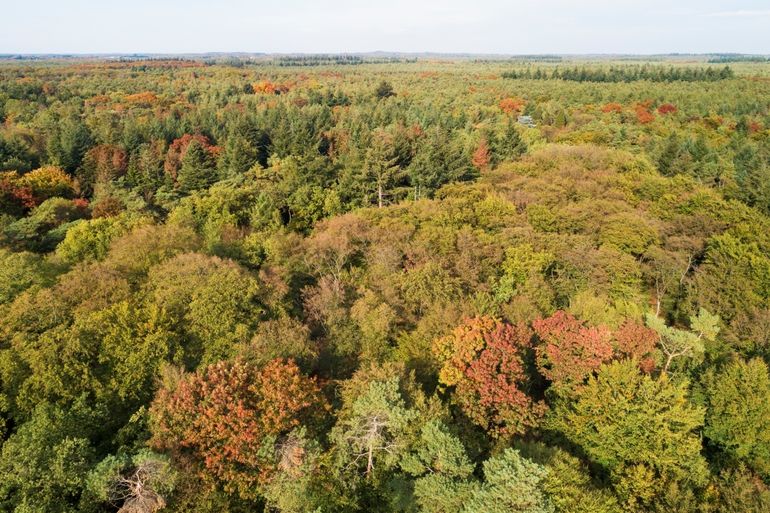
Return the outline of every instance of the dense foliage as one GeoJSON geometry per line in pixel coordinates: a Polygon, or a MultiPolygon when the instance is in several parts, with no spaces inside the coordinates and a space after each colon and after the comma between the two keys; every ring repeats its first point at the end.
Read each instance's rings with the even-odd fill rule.
{"type": "Polygon", "coordinates": [[[274,62],[167,60],[0,62],[0,512],[308,512],[541,513],[766,512],[770,507],[770,75],[763,62],[736,62],[728,69],[676,62],[659,64],[580,63],[547,56],[515,62],[365,61],[351,56],[281,57],[274,62]]]}
{"type": "Polygon", "coordinates": [[[641,80],[647,80],[655,82],[673,82],[678,81],[693,82],[704,81],[708,82],[733,78],[734,74],[729,65],[719,70],[709,66],[704,68],[649,66],[627,66],[611,66],[607,69],[599,68],[576,67],[561,69],[557,67],[549,73],[538,68],[534,71],[527,69],[523,71],[509,71],[502,74],[503,78],[515,79],[519,78],[534,79],[557,79],[582,82],[629,82],[641,80]]]}

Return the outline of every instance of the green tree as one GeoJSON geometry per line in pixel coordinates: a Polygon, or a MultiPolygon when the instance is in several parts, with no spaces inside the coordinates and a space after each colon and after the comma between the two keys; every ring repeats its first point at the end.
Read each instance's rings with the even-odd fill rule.
{"type": "Polygon", "coordinates": [[[652,314],[646,314],[647,325],[658,334],[658,343],[665,358],[663,369],[664,373],[668,372],[672,363],[675,359],[683,357],[701,358],[705,350],[704,345],[704,340],[713,340],[719,332],[719,317],[713,315],[701,307],[698,314],[690,317],[691,330],[687,331],[667,326],[664,320],[652,314]]]}
{"type": "Polygon", "coordinates": [[[681,142],[677,133],[672,133],[666,140],[657,162],[660,173],[665,176],[673,176],[673,175],[686,172],[687,170],[678,165],[684,150],[681,142]]]}
{"type": "Polygon", "coordinates": [[[66,117],[57,124],[56,129],[52,136],[48,141],[47,149],[50,161],[54,164],[60,166],[70,174],[74,173],[79,166],[85,154],[92,143],[92,137],[90,132],[86,125],[75,115],[66,117]]]}
{"type": "Polygon", "coordinates": [[[71,223],[85,217],[87,213],[82,204],[61,198],[50,198],[39,205],[29,215],[9,224],[4,230],[2,234],[5,242],[16,249],[25,249],[40,252],[46,252],[52,250],[65,236],[66,232],[72,225],[71,223]]]}
{"type": "Polygon", "coordinates": [[[207,188],[217,180],[215,163],[210,153],[197,139],[193,139],[188,145],[181,162],[181,166],[178,172],[177,181],[180,190],[185,193],[188,193],[207,188]]]}
{"type": "Polygon", "coordinates": [[[372,478],[374,472],[387,472],[397,465],[401,454],[407,447],[406,435],[410,430],[410,426],[418,419],[418,412],[408,407],[400,389],[400,378],[396,376],[384,381],[372,381],[363,392],[344,408],[337,424],[332,431],[331,437],[337,446],[341,466],[362,472],[366,479],[372,478]]]}
{"type": "Polygon", "coordinates": [[[375,91],[375,96],[379,99],[385,99],[396,95],[391,84],[384,80],[380,82],[375,91]]]}
{"type": "Polygon", "coordinates": [[[134,454],[109,455],[91,470],[87,478],[87,489],[96,501],[120,508],[120,511],[142,513],[151,513],[164,509],[175,487],[177,474],[167,457],[143,449],[134,454]]]}
{"type": "Polygon", "coordinates": [[[41,286],[50,285],[55,275],[54,269],[50,268],[39,255],[25,252],[13,252],[0,248],[0,305],[11,302],[15,297],[27,289],[36,285],[41,286]]]}
{"type": "Polygon", "coordinates": [[[186,350],[186,362],[195,367],[199,362],[212,363],[233,355],[236,347],[249,341],[254,333],[254,329],[261,316],[263,309],[259,301],[260,283],[244,269],[233,261],[187,252],[150,269],[146,286],[150,304],[166,312],[178,332],[182,333],[187,341],[186,350]]]}
{"type": "Polygon", "coordinates": [[[588,458],[608,471],[616,492],[630,511],[644,510],[665,494],[668,484],[672,482],[697,486],[705,484],[707,473],[705,461],[700,455],[701,443],[696,430],[703,426],[704,410],[688,403],[686,382],[674,383],[669,381],[665,374],[657,379],[641,373],[635,361],[624,361],[602,366],[595,377],[590,377],[587,384],[575,391],[574,400],[560,401],[553,410],[549,425],[583,450],[588,458]]]}
{"type": "Polygon", "coordinates": [[[441,422],[435,420],[427,423],[422,427],[420,437],[411,453],[407,454],[400,463],[401,468],[407,473],[417,477],[414,483],[414,493],[415,501],[423,513],[441,513],[453,511],[462,511],[473,490],[471,478],[474,468],[460,440],[441,422]]]}
{"type": "Polygon", "coordinates": [[[739,313],[749,312],[754,309],[765,308],[770,297],[770,257],[758,246],[757,242],[729,232],[708,238],[704,260],[696,271],[689,292],[690,296],[697,297],[699,304],[720,316],[726,323],[730,323],[739,313]]]}
{"type": "Polygon", "coordinates": [[[563,449],[556,447],[550,447],[540,443],[529,443],[517,444],[523,456],[545,467],[548,471],[542,483],[543,490],[553,504],[555,513],[621,513],[622,510],[615,496],[610,489],[601,486],[593,479],[586,464],[563,449]]]}
{"type": "Polygon", "coordinates": [[[748,361],[738,360],[728,365],[715,375],[707,379],[707,408],[705,436],[731,456],[746,463],[759,473],[766,477],[770,477],[770,403],[767,398],[770,397],[770,376],[767,365],[760,358],[748,361]]]}
{"type": "Polygon", "coordinates": [[[770,213],[770,158],[765,156],[752,145],[747,144],[739,149],[734,156],[733,161],[735,168],[735,179],[739,188],[738,197],[748,205],[753,206],[766,213],[770,213]]]}
{"type": "Polygon", "coordinates": [[[225,144],[224,151],[220,161],[221,177],[231,177],[241,175],[258,163],[259,157],[258,149],[250,141],[244,137],[236,135],[231,135],[225,144]]]}
{"type": "Polygon", "coordinates": [[[140,218],[131,219],[127,216],[119,216],[115,217],[81,220],[75,223],[68,229],[64,238],[56,247],[56,255],[69,264],[87,261],[100,260],[105,257],[112,241],[127,232],[135,225],[147,221],[140,218]]]}
{"type": "Polygon", "coordinates": [[[447,183],[455,181],[468,180],[476,176],[476,172],[471,163],[470,157],[457,142],[453,140],[449,131],[440,127],[435,127],[428,131],[419,144],[414,158],[408,167],[409,179],[415,199],[431,197],[439,187],[447,183]]]}
{"type": "Polygon", "coordinates": [[[81,397],[88,397],[92,403],[110,408],[111,418],[105,429],[122,426],[134,412],[152,398],[155,382],[161,365],[179,355],[178,339],[168,329],[168,323],[163,313],[156,309],[142,309],[125,302],[118,302],[110,307],[77,315],[72,325],[61,324],[39,335],[28,338],[18,337],[5,356],[3,375],[13,378],[3,386],[23,416],[38,404],[45,402],[63,406],[71,404],[81,397]]]}
{"type": "Polygon", "coordinates": [[[130,155],[125,179],[127,184],[135,189],[148,201],[154,197],[155,193],[163,184],[165,179],[164,162],[166,151],[164,141],[159,140],[155,140],[148,143],[143,143],[130,155]]]}
{"type": "Polygon", "coordinates": [[[35,512],[72,513],[82,510],[78,507],[85,486],[89,469],[94,459],[94,449],[86,436],[99,417],[94,411],[86,409],[79,400],[75,405],[65,408],[58,408],[46,403],[38,404],[29,421],[22,424],[5,442],[0,453],[0,503],[6,511],[17,513],[35,512]]]}
{"type": "MultiPolygon", "coordinates": [[[[364,161],[363,180],[368,184],[367,188],[374,194],[378,207],[383,208],[387,197],[392,197],[404,175],[397,163],[397,159],[393,154],[392,140],[390,134],[381,129],[373,133],[371,143],[366,152],[364,161]]],[[[372,202],[368,198],[365,203],[372,202]]]]}
{"type": "Polygon", "coordinates": [[[715,482],[715,490],[709,505],[711,509],[706,511],[737,513],[763,513],[770,510],[770,488],[754,474],[746,468],[740,467],[722,471],[715,482]]]}
{"type": "Polygon", "coordinates": [[[473,492],[471,497],[462,511],[466,513],[552,513],[554,508],[543,489],[543,483],[548,474],[548,469],[521,456],[519,452],[513,449],[506,449],[503,453],[484,462],[483,468],[484,480],[473,492]]]}
{"type": "Polygon", "coordinates": [[[519,132],[513,119],[509,119],[502,137],[491,139],[494,143],[493,150],[502,160],[511,160],[521,156],[527,151],[528,147],[526,143],[519,132]]]}

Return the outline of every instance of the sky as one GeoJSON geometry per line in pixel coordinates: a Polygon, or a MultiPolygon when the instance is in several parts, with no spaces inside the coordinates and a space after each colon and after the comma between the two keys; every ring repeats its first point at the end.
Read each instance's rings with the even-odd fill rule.
{"type": "Polygon", "coordinates": [[[715,52],[770,53],[770,0],[370,0],[364,1],[336,0],[0,0],[0,53],[194,53],[213,52],[332,53],[377,51],[505,54],[670,53],[710,53],[715,52]]]}

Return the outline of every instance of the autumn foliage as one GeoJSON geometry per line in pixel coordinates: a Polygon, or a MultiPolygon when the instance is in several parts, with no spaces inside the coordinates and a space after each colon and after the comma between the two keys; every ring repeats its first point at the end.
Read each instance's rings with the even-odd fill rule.
{"type": "Polygon", "coordinates": [[[501,110],[507,114],[516,113],[520,111],[525,104],[525,100],[518,98],[513,98],[509,97],[504,99],[499,102],[499,106],[501,110]]]}
{"type": "Polygon", "coordinates": [[[4,211],[13,212],[20,212],[26,209],[32,208],[37,204],[30,188],[21,186],[18,175],[15,171],[9,171],[0,173],[0,206],[4,211]]]}
{"type": "Polygon", "coordinates": [[[185,134],[181,137],[176,139],[170,144],[164,164],[164,170],[172,179],[176,180],[177,174],[181,166],[182,161],[190,144],[193,140],[199,142],[204,149],[214,156],[218,155],[220,149],[212,144],[206,136],[199,134],[185,134]]]}
{"type": "Polygon", "coordinates": [[[125,102],[131,104],[136,105],[145,106],[149,107],[158,102],[158,96],[152,92],[148,91],[144,91],[142,92],[133,94],[125,96],[125,102]]]}
{"type": "Polygon", "coordinates": [[[621,104],[616,102],[612,102],[606,104],[601,108],[602,112],[607,113],[613,112],[614,113],[618,113],[622,112],[623,108],[621,104]]]}
{"type": "Polygon", "coordinates": [[[45,166],[20,176],[14,171],[0,173],[0,205],[10,210],[17,209],[30,209],[37,206],[47,199],[54,197],[71,198],[74,194],[75,185],[71,177],[59,167],[53,166],[45,166]]]}
{"type": "Polygon", "coordinates": [[[262,80],[262,81],[252,84],[252,89],[255,94],[263,94],[267,95],[278,94],[282,94],[288,92],[293,88],[295,84],[289,82],[281,83],[277,83],[267,80],[262,80]]]}
{"type": "Polygon", "coordinates": [[[193,374],[186,375],[159,391],[151,408],[154,435],[152,442],[156,448],[169,451],[181,461],[190,461],[201,468],[202,473],[212,476],[222,483],[225,489],[238,492],[243,496],[251,496],[255,493],[254,486],[269,480],[276,466],[274,446],[293,429],[307,423],[323,403],[316,382],[300,373],[298,366],[291,360],[275,359],[262,368],[243,362],[219,362],[193,374]]]}
{"type": "Polygon", "coordinates": [[[252,87],[255,94],[275,94],[277,88],[275,84],[269,81],[260,81],[260,82],[253,84],[252,87]]]}
{"type": "Polygon", "coordinates": [[[531,346],[531,330],[523,324],[513,326],[490,317],[469,318],[449,335],[434,342],[433,351],[442,365],[439,375],[439,382],[447,387],[453,387],[454,399],[461,409],[473,422],[487,430],[494,437],[505,437],[523,433],[529,428],[535,426],[545,410],[545,405],[541,402],[533,400],[527,393],[529,382],[525,367],[524,359],[531,346]]]}
{"type": "Polygon", "coordinates": [[[479,143],[477,147],[472,156],[472,163],[477,169],[481,170],[485,170],[489,167],[490,163],[490,150],[489,145],[486,139],[482,139],[479,143]]]}
{"type": "MultiPolygon", "coordinates": [[[[125,150],[118,146],[105,144],[93,147],[85,154],[82,166],[83,173],[81,173],[80,179],[93,183],[106,183],[125,174],[128,166],[128,156],[125,150]]],[[[85,184],[80,184],[81,188],[85,184]]]]}
{"type": "Polygon", "coordinates": [[[658,336],[654,330],[627,319],[614,333],[615,350],[618,356],[636,360],[638,361],[642,370],[648,373],[655,369],[655,361],[652,355],[655,350],[658,340],[658,336]]]}
{"type": "Polygon", "coordinates": [[[662,103],[657,109],[657,110],[659,114],[663,115],[676,112],[678,110],[676,106],[670,103],[662,103]]]}
{"type": "Polygon", "coordinates": [[[603,363],[609,360],[613,355],[612,334],[606,327],[586,327],[582,321],[563,311],[558,311],[550,317],[533,321],[533,327],[540,341],[536,349],[538,370],[556,386],[567,386],[580,383],[603,363]]]}
{"type": "Polygon", "coordinates": [[[635,108],[636,117],[638,122],[641,124],[647,124],[651,122],[655,119],[654,115],[649,111],[649,107],[644,104],[638,104],[635,108]]]}

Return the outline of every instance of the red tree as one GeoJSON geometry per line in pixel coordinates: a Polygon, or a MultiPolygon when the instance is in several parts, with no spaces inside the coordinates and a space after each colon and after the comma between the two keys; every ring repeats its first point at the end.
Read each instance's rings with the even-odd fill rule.
{"type": "Polygon", "coordinates": [[[638,104],[635,108],[636,117],[638,122],[642,124],[647,124],[651,122],[655,119],[654,115],[650,112],[648,107],[643,104],[638,104]]]}
{"type": "Polygon", "coordinates": [[[88,167],[93,174],[94,181],[98,183],[104,183],[124,175],[127,169],[128,161],[126,152],[118,146],[104,144],[96,146],[88,150],[84,158],[83,166],[88,167]]]}
{"type": "Polygon", "coordinates": [[[302,375],[295,362],[275,359],[262,368],[243,362],[219,362],[193,374],[186,375],[159,391],[150,410],[153,428],[152,444],[158,449],[166,450],[179,459],[189,461],[205,470],[201,475],[210,475],[222,482],[226,490],[239,492],[244,497],[253,496],[255,485],[266,482],[275,470],[275,446],[279,438],[310,419],[324,405],[314,380],[302,375]]]}
{"type": "Polygon", "coordinates": [[[672,104],[668,103],[664,103],[659,106],[657,110],[659,114],[663,115],[676,112],[678,110],[676,106],[672,104]]]}
{"type": "Polygon", "coordinates": [[[613,352],[611,332],[605,327],[587,327],[573,316],[563,311],[558,311],[547,319],[539,319],[533,322],[533,327],[540,341],[536,348],[537,364],[539,371],[556,386],[571,386],[582,382],[603,363],[611,359],[613,352]]]}
{"type": "Polygon", "coordinates": [[[653,330],[629,320],[626,320],[614,334],[616,349],[618,356],[634,359],[640,362],[640,366],[643,371],[648,373],[655,369],[655,361],[652,355],[655,349],[658,339],[657,333],[653,330]]]}
{"type": "Polygon", "coordinates": [[[622,105],[618,103],[608,103],[606,104],[601,108],[602,112],[607,113],[613,112],[614,113],[621,113],[623,109],[622,105]]]}
{"type": "Polygon", "coordinates": [[[434,353],[442,364],[439,379],[444,386],[454,387],[453,398],[462,410],[473,422],[487,430],[492,436],[501,437],[523,433],[530,427],[534,427],[545,411],[545,404],[535,401],[525,392],[529,386],[529,378],[525,371],[524,357],[531,348],[531,331],[523,324],[513,326],[489,317],[469,318],[448,336],[434,341],[434,353]]]}
{"type": "Polygon", "coordinates": [[[490,161],[490,151],[488,143],[486,139],[481,139],[477,147],[472,156],[472,163],[477,169],[481,170],[485,170],[489,167],[490,161]]]}

